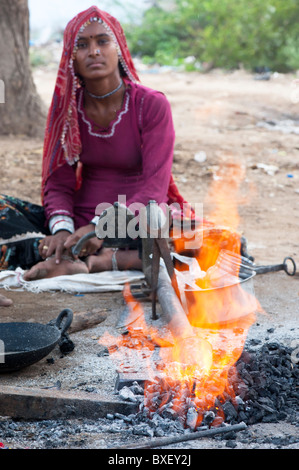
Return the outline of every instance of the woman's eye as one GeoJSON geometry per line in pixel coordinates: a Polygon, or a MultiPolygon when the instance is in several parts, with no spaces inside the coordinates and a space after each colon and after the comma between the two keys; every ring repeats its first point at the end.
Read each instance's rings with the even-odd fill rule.
{"type": "Polygon", "coordinates": [[[80,49],[82,49],[86,47],[87,46],[86,43],[78,43],[77,47],[80,49]]]}
{"type": "Polygon", "coordinates": [[[107,39],[99,39],[98,42],[99,45],[104,45],[109,43],[109,40],[107,39]]]}

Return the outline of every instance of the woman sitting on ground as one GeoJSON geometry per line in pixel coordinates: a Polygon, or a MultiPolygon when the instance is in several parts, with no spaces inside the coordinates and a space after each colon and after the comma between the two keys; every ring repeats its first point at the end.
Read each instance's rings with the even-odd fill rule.
{"type": "Polygon", "coordinates": [[[95,209],[101,203],[114,204],[120,195],[125,195],[128,206],[133,203],[147,204],[153,199],[159,203],[179,203],[182,207],[185,202],[178,192],[171,173],[175,135],[170,105],[164,94],[141,85],[129,51],[122,28],[115,18],[93,6],[70,20],[64,34],[64,45],[55,88],[46,128],[43,159],[42,207],[6,196],[0,199],[1,269],[14,269],[19,266],[25,270],[24,279],[28,281],[67,274],[98,272],[113,269],[141,269],[141,259],[135,241],[126,249],[114,251],[96,237],[88,241],[78,259],[72,259],[70,250],[82,236],[95,230],[95,209]]]}

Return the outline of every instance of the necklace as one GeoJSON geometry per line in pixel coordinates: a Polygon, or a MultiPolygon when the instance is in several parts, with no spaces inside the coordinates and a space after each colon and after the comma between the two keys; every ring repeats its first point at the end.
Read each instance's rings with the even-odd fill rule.
{"type": "Polygon", "coordinates": [[[123,80],[121,78],[121,81],[117,88],[108,93],[104,95],[95,95],[90,92],[85,88],[87,94],[93,98],[101,100],[106,98],[112,95],[117,92],[121,88],[123,84],[123,80]]]}

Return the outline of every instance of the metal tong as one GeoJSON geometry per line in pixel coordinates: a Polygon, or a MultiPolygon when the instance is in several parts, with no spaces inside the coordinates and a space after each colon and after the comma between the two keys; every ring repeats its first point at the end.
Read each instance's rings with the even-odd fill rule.
{"type": "Polygon", "coordinates": [[[258,266],[246,259],[242,258],[242,264],[246,266],[247,269],[252,269],[250,270],[255,271],[256,274],[262,274],[270,272],[285,271],[287,275],[292,276],[296,275],[296,264],[293,258],[291,257],[286,257],[283,261],[283,263],[274,265],[262,265],[258,266]],[[289,260],[291,263],[291,267],[288,262],[289,260]]]}

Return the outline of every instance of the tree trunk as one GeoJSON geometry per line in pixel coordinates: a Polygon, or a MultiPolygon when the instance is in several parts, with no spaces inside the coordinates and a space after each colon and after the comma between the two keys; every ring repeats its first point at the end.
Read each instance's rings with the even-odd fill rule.
{"type": "Polygon", "coordinates": [[[44,133],[46,114],[46,107],[37,93],[35,85],[32,76],[29,58],[29,12],[27,0],[0,0],[0,42],[1,46],[0,59],[0,77],[2,87],[4,83],[4,100],[0,100],[0,134],[5,135],[11,134],[15,135],[20,134],[32,137],[41,137],[44,133]]]}

